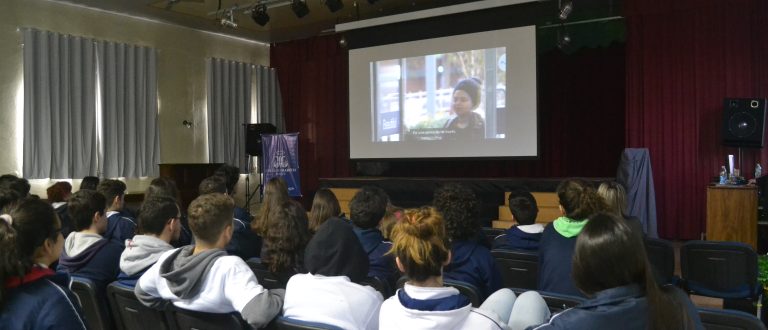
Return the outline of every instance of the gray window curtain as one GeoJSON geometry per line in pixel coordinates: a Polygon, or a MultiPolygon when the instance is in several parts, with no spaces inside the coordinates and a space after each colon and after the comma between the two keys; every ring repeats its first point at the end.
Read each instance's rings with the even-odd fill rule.
{"type": "Polygon", "coordinates": [[[228,163],[239,167],[242,172],[247,170],[247,158],[245,148],[245,129],[243,124],[250,123],[251,104],[252,68],[251,64],[244,63],[214,58],[207,60],[208,84],[208,102],[207,113],[209,162],[216,163],[228,163]]]}
{"type": "Polygon", "coordinates": [[[102,175],[108,177],[138,177],[158,175],[159,149],[159,137],[157,121],[158,106],[157,101],[157,86],[156,53],[154,49],[119,43],[100,41],[96,43],[99,70],[98,77],[100,90],[102,134],[101,152],[103,157],[101,163],[102,175]]]}
{"type": "Polygon", "coordinates": [[[24,104],[23,133],[23,176],[30,179],[45,178],[79,178],[97,173],[98,163],[96,112],[95,50],[93,41],[89,39],[26,28],[22,30],[23,50],[24,104]]]}
{"type": "Polygon", "coordinates": [[[260,123],[270,123],[276,126],[278,132],[285,132],[285,125],[282,110],[282,102],[276,69],[262,66],[259,66],[254,69],[255,81],[255,107],[258,114],[260,123]]]}

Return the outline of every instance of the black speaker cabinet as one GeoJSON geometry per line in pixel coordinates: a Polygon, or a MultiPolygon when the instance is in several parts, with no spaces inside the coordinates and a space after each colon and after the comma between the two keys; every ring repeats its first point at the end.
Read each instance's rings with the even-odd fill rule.
{"type": "Polygon", "coordinates": [[[246,153],[252,156],[262,156],[262,143],[261,134],[273,134],[277,133],[277,129],[274,124],[266,123],[260,123],[256,124],[246,124],[246,141],[245,145],[246,149],[246,153]]]}
{"type": "Polygon", "coordinates": [[[766,111],[766,99],[752,98],[726,98],[724,101],[724,108],[722,126],[723,143],[725,146],[742,147],[762,148],[764,144],[765,115],[766,111]]]}

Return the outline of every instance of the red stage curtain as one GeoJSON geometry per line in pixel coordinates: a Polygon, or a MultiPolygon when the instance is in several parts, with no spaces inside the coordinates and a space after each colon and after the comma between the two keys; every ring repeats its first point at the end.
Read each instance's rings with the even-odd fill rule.
{"type": "MultiPolygon", "coordinates": [[[[765,0],[682,0],[676,1],[654,0],[629,0],[626,5],[627,35],[626,91],[626,138],[628,147],[644,147],[650,150],[656,191],[659,233],[661,237],[680,239],[698,239],[705,230],[706,185],[724,163],[727,154],[737,154],[737,149],[721,147],[722,100],[727,97],[768,97],[768,7],[765,0]]],[[[768,155],[764,150],[749,149],[745,151],[743,172],[751,178],[757,159],[764,165],[768,155]]]]}

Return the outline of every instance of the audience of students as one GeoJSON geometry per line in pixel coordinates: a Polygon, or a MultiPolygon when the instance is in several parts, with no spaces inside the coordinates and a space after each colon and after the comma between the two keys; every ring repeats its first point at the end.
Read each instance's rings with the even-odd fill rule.
{"type": "Polygon", "coordinates": [[[606,209],[605,203],[590,184],[582,180],[574,179],[566,179],[559,184],[557,190],[562,216],[556,219],[544,229],[539,248],[539,267],[538,290],[578,296],[583,296],[582,292],[577,289],[571,277],[571,262],[577,237],[586,223],[589,216],[606,209]]]}
{"type": "Polygon", "coordinates": [[[641,235],[632,229],[623,219],[609,213],[598,213],[590,217],[578,236],[573,257],[573,278],[578,289],[590,298],[586,302],[556,315],[547,323],[535,329],[703,329],[696,309],[682,291],[672,286],[659,287],[655,280],[646,255],[641,235]]]}
{"type": "Polygon", "coordinates": [[[602,182],[598,188],[597,192],[605,201],[607,205],[607,211],[628,222],[631,228],[641,234],[645,235],[642,225],[639,218],[627,214],[627,206],[626,193],[624,187],[619,183],[615,181],[602,182]]]}
{"type": "MultiPolygon", "coordinates": [[[[245,260],[256,257],[259,257],[262,245],[262,239],[251,230],[250,218],[241,219],[236,217],[233,220],[233,236],[226,248],[226,250],[229,254],[238,256],[245,260]]],[[[224,178],[218,175],[214,175],[203,180],[199,186],[199,195],[214,193],[219,193],[228,195],[227,190],[226,182],[224,178]]]]}
{"type": "Polygon", "coordinates": [[[479,213],[479,201],[472,190],[461,184],[452,183],[441,186],[434,193],[433,205],[443,218],[450,243],[451,253],[451,262],[444,267],[444,278],[461,281],[472,285],[477,288],[482,300],[502,287],[502,281],[501,274],[489,249],[477,242],[476,238],[480,232],[480,224],[477,218],[479,213]]]}
{"type": "Polygon", "coordinates": [[[392,252],[396,257],[397,267],[408,276],[408,280],[400,291],[382,303],[379,319],[379,328],[383,330],[420,329],[521,329],[544,322],[550,315],[545,303],[537,292],[526,292],[518,297],[509,289],[501,289],[493,294],[478,308],[472,308],[469,298],[460,294],[456,288],[443,286],[443,267],[450,263],[451,255],[445,226],[441,216],[434,208],[406,209],[403,219],[396,224],[392,234],[393,247],[392,252]]]}
{"type": "Polygon", "coordinates": [[[100,182],[99,178],[95,176],[87,176],[82,179],[82,180],[80,184],[79,190],[96,190],[100,182]]]}
{"type": "Polygon", "coordinates": [[[264,239],[268,230],[268,217],[272,210],[278,207],[290,199],[288,192],[287,184],[282,177],[274,177],[267,182],[264,187],[264,194],[259,213],[254,221],[252,221],[251,228],[255,233],[259,235],[264,239]]]}
{"type": "Polygon", "coordinates": [[[293,274],[305,272],[304,267],[304,252],[310,236],[306,211],[299,203],[292,200],[289,200],[271,210],[266,224],[268,229],[263,239],[263,246],[261,256],[261,263],[267,265],[268,269],[277,275],[284,284],[293,274]]]}
{"type": "Polygon", "coordinates": [[[230,197],[223,194],[208,194],[197,197],[188,208],[189,221],[196,244],[168,251],[139,279],[134,291],[137,297],[144,305],[160,309],[171,303],[179,308],[196,311],[214,313],[239,312],[243,319],[252,326],[258,328],[266,326],[281,310],[285,293],[283,289],[268,290],[259,284],[253,272],[241,258],[227,255],[224,249],[231,238],[233,229],[234,203],[230,197]]]}
{"type": "Polygon", "coordinates": [[[350,225],[343,220],[334,217],[329,219],[319,226],[306,248],[304,264],[308,274],[295,274],[287,283],[283,317],[331,325],[346,329],[378,329],[378,319],[379,309],[383,299],[382,295],[372,287],[358,284],[366,278],[368,271],[368,257],[356,237],[350,225]]]}
{"type": "Polygon", "coordinates": [[[534,251],[538,249],[544,226],[535,222],[538,215],[538,208],[537,203],[533,195],[526,190],[516,190],[509,193],[508,206],[514,221],[518,224],[509,228],[505,232],[494,239],[492,249],[524,250],[534,251]]]}
{"type": "Polygon", "coordinates": [[[62,251],[64,240],[60,230],[60,224],[52,207],[37,198],[32,197],[21,200],[8,214],[0,215],[0,328],[13,330],[18,329],[87,329],[78,300],[69,289],[69,276],[52,271],[49,266],[57,260],[62,251]]]}
{"type": "Polygon", "coordinates": [[[137,225],[135,219],[127,215],[123,210],[125,206],[125,195],[127,187],[124,182],[117,180],[107,179],[100,182],[96,190],[105,197],[107,202],[107,211],[106,215],[108,222],[108,226],[103,236],[107,239],[114,240],[122,244],[128,239],[130,239],[134,236],[137,225]]]}
{"type": "Polygon", "coordinates": [[[72,230],[71,220],[67,213],[67,201],[72,193],[72,188],[71,184],[65,181],[60,181],[47,188],[46,192],[48,201],[52,206],[56,212],[60,220],[62,233],[65,239],[72,230]]]}
{"type": "Polygon", "coordinates": [[[314,197],[309,215],[309,229],[312,233],[316,232],[318,227],[331,217],[339,217],[341,214],[341,209],[338,201],[334,193],[330,189],[322,188],[317,190],[314,197]]]}
{"type": "Polygon", "coordinates": [[[170,243],[177,240],[181,232],[181,213],[175,199],[165,196],[156,196],[144,201],[141,207],[138,219],[138,234],[125,242],[125,248],[120,258],[120,273],[118,277],[119,282],[126,285],[134,286],[141,275],[158,260],[163,253],[174,248],[170,243]]]}
{"type": "Polygon", "coordinates": [[[350,210],[350,219],[353,225],[353,229],[364,249],[369,259],[369,267],[368,276],[377,278],[391,285],[393,285],[400,276],[396,268],[394,261],[394,257],[388,253],[392,246],[391,242],[386,242],[378,226],[384,215],[389,202],[389,198],[385,192],[380,188],[372,186],[364,186],[353,197],[349,204],[350,210]]]}

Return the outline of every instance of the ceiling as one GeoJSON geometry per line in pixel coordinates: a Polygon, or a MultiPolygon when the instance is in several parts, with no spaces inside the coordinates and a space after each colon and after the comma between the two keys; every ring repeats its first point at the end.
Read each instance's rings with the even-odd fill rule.
{"type": "MultiPolygon", "coordinates": [[[[332,14],[322,0],[307,0],[310,14],[298,19],[289,5],[290,0],[51,0],[144,18],[267,43],[271,43],[304,38],[334,32],[334,26],[338,24],[426,9],[478,1],[479,0],[377,0],[372,4],[367,0],[343,0],[344,8],[332,14]],[[250,11],[254,4],[267,1],[270,20],[265,26],[257,25],[250,16],[250,11]],[[230,8],[233,13],[237,28],[226,27],[221,24],[221,20],[230,8]]],[[[576,6],[574,12],[575,16],[585,8],[599,8],[614,12],[614,3],[622,0],[574,0],[576,6]]],[[[548,19],[558,14],[553,12],[548,19]]]]}

